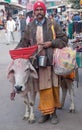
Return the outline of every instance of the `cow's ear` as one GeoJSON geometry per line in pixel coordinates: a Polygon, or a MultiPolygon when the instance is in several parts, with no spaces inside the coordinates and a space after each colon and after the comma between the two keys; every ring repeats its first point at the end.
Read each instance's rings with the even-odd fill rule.
{"type": "Polygon", "coordinates": [[[36,70],[35,69],[30,62],[30,73],[33,78],[38,79],[38,75],[36,70]]]}
{"type": "Polygon", "coordinates": [[[14,74],[14,70],[13,69],[9,71],[9,74],[14,74]]]}
{"type": "Polygon", "coordinates": [[[14,61],[12,61],[9,65],[7,69],[7,77],[8,77],[12,74],[14,74],[14,70],[13,65],[14,65],[14,61]]]}

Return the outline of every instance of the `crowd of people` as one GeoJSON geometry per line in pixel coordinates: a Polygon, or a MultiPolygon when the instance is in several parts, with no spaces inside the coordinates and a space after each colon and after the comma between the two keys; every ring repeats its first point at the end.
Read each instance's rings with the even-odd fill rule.
{"type": "MultiPolygon", "coordinates": [[[[7,38],[7,42],[9,45],[11,41],[11,37],[13,41],[14,39],[14,35],[14,31],[18,31],[18,32],[20,36],[20,38],[23,34],[26,26],[27,25],[34,20],[36,16],[33,13],[31,17],[29,15],[27,16],[24,14],[18,14],[17,18],[15,20],[12,15],[8,13],[3,11],[4,10],[0,10],[0,24],[4,24],[3,25],[6,30],[5,32],[6,32],[7,36],[8,36],[7,38]],[[10,24],[11,24],[10,26],[13,26],[13,22],[15,26],[14,26],[13,31],[10,31],[13,32],[13,33],[10,33],[9,35],[9,31],[6,31],[9,30],[8,28],[11,28],[7,25],[10,24]],[[11,21],[9,17],[13,18],[12,19],[11,21]]],[[[71,39],[75,37],[73,36],[77,33],[80,33],[82,30],[82,25],[81,25],[77,28],[77,23],[75,23],[82,20],[82,12],[77,12],[79,11],[72,13],[74,12],[70,12],[58,13],[55,11],[53,11],[53,12],[46,15],[47,18],[54,22],[55,20],[62,28],[64,33],[66,33],[69,39],[71,39]],[[79,30],[78,28],[80,28],[80,32],[77,30],[79,30]]]]}
{"type": "MultiPolygon", "coordinates": [[[[4,26],[5,32],[7,36],[7,45],[11,43],[12,39],[14,42],[15,37],[14,39],[14,33],[16,30],[19,34],[21,39],[21,36],[23,36],[26,26],[27,25],[35,19],[35,15],[33,14],[31,17],[27,16],[27,17],[23,14],[19,14],[17,18],[15,20],[11,14],[9,15],[8,15],[4,23],[4,26]]],[[[52,15],[54,14],[50,14],[47,18],[54,22],[55,21],[60,25],[61,24],[63,29],[65,29],[66,26],[64,26],[66,25],[62,23],[60,19],[59,15],[56,14],[52,15]]],[[[66,30],[63,31],[65,32],[66,30]]]]}

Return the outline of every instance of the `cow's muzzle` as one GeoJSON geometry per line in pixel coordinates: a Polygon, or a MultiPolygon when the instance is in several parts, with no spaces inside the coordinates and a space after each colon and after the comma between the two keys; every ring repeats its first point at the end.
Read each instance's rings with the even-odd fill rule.
{"type": "Polygon", "coordinates": [[[15,89],[17,93],[23,92],[22,91],[22,86],[15,86],[15,89]]]}

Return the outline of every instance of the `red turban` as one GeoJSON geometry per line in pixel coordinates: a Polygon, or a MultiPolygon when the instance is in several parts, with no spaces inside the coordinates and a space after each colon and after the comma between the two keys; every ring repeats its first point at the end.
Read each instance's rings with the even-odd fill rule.
{"type": "Polygon", "coordinates": [[[41,7],[44,11],[45,14],[46,12],[46,7],[44,3],[45,2],[39,1],[35,2],[35,3],[33,8],[35,13],[35,10],[39,7],[41,7]]]}

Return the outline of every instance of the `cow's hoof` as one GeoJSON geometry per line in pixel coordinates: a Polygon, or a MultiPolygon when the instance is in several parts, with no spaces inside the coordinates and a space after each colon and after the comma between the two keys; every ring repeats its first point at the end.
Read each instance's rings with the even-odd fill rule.
{"type": "Polygon", "coordinates": [[[22,119],[27,121],[29,118],[30,117],[22,117],[24,118],[22,119]]]}
{"type": "Polygon", "coordinates": [[[34,118],[33,120],[28,119],[28,122],[31,124],[35,123],[35,122],[34,118]]]}
{"type": "Polygon", "coordinates": [[[24,101],[25,105],[27,105],[27,103],[28,102],[24,101]]]}
{"type": "Polygon", "coordinates": [[[72,110],[71,108],[69,111],[69,113],[75,113],[75,109],[72,110]]]}

